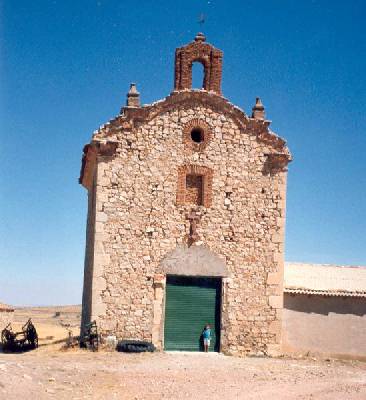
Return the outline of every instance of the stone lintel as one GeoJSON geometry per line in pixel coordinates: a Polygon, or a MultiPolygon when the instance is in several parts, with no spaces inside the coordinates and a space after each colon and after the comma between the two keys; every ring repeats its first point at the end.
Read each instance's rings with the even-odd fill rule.
{"type": "Polygon", "coordinates": [[[187,247],[183,245],[178,247],[167,255],[162,262],[162,266],[166,274],[176,275],[197,276],[222,277],[228,277],[228,270],[224,261],[217,255],[205,246],[195,246],[187,247]]]}

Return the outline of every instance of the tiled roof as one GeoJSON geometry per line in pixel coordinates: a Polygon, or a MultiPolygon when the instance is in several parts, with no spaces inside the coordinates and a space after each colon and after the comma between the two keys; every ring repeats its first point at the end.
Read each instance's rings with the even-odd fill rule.
{"type": "Polygon", "coordinates": [[[326,296],[337,296],[358,297],[366,297],[366,291],[364,292],[357,292],[335,291],[318,290],[304,289],[300,289],[286,288],[285,286],[284,291],[285,293],[302,294],[308,294],[326,296]]]}
{"type": "Polygon", "coordinates": [[[311,294],[326,296],[338,296],[361,297],[366,297],[366,267],[360,266],[340,266],[325,264],[313,264],[295,263],[285,262],[284,281],[284,293],[311,294]]]}

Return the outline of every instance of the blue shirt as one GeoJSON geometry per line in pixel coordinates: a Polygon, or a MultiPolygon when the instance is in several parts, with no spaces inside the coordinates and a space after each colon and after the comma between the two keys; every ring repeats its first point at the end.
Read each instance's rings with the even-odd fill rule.
{"type": "Polygon", "coordinates": [[[211,335],[211,330],[209,329],[204,329],[203,332],[203,338],[206,339],[210,339],[211,335]]]}

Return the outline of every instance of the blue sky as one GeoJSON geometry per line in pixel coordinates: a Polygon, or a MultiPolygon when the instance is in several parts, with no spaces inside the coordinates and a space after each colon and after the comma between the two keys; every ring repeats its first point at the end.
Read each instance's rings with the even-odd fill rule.
{"type": "Polygon", "coordinates": [[[208,41],[224,51],[223,92],[226,97],[249,113],[256,96],[260,96],[265,104],[268,118],[273,120],[272,129],[286,139],[294,157],[289,171],[286,240],[286,260],[293,261],[365,265],[366,209],[366,132],[366,30],[364,20],[366,1],[296,1],[292,0],[236,1],[67,1],[2,1],[1,5],[0,72],[0,130],[1,134],[0,157],[1,162],[0,179],[0,301],[16,304],[69,304],[81,301],[87,199],[86,192],[77,182],[83,145],[89,141],[93,130],[119,113],[130,83],[136,81],[144,104],[163,98],[173,89],[174,48],[190,42],[197,32],[203,29],[208,41]],[[207,15],[203,28],[197,23],[200,13],[207,15]]]}

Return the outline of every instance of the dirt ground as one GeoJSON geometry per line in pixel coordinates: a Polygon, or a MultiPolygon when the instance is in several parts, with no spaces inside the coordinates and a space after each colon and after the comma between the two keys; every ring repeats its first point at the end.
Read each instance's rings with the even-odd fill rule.
{"type": "Polygon", "coordinates": [[[126,354],[115,352],[101,351],[94,353],[87,350],[73,349],[65,351],[61,349],[62,343],[54,343],[67,336],[67,329],[71,327],[76,331],[80,321],[79,306],[70,306],[70,308],[17,309],[16,324],[24,323],[27,317],[31,316],[41,336],[40,348],[24,354],[0,354],[0,400],[31,399],[39,400],[46,399],[74,400],[81,399],[129,399],[133,400],[178,399],[222,399],[291,400],[296,399],[307,400],[321,399],[366,400],[366,363],[355,361],[344,361],[308,359],[233,358],[213,353],[170,353],[126,354]]]}
{"type": "Polygon", "coordinates": [[[69,399],[140,399],[223,399],[297,399],[340,399],[345,400],[366,399],[366,364],[359,362],[322,361],[258,358],[237,358],[214,354],[182,353],[126,354],[114,352],[100,352],[96,353],[80,350],[59,351],[54,345],[24,354],[0,354],[0,399],[69,399]]]}

